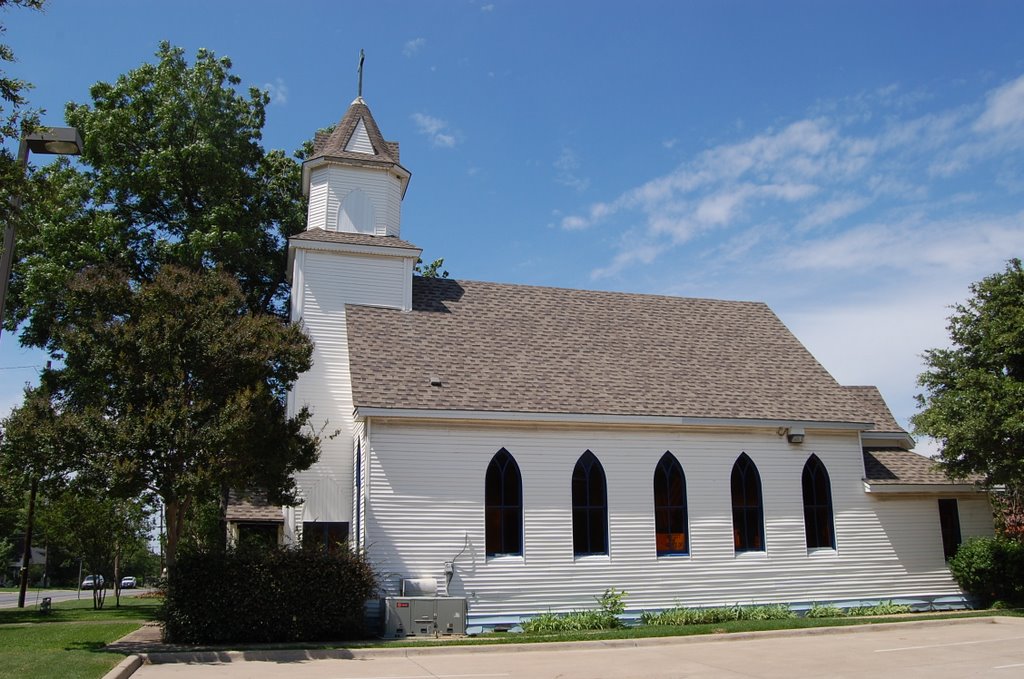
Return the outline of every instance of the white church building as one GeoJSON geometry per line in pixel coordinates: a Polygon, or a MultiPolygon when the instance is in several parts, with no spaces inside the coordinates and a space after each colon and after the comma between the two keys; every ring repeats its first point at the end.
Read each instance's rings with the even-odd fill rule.
{"type": "Polygon", "coordinates": [[[781,602],[797,606],[828,602],[844,605],[890,600],[922,606],[957,607],[966,603],[945,562],[961,540],[994,530],[988,496],[971,483],[953,481],[936,471],[931,460],[911,451],[914,441],[896,422],[876,388],[840,386],[765,304],[539,287],[414,276],[420,249],[401,237],[401,204],[411,177],[400,161],[398,143],[386,141],[360,96],[329,135],[319,135],[301,176],[309,200],[307,230],[289,239],[292,322],[300,323],[315,345],[313,368],[299,378],[289,398],[292,412],[305,404],[338,435],[323,442],[320,462],[297,477],[302,504],[236,515],[237,524],[276,524],[283,542],[344,540],[369,555],[386,593],[397,594],[402,579],[432,580],[440,595],[467,597],[469,624],[485,625],[519,620],[541,612],[589,608],[607,587],[625,591],[628,612],[669,608],[781,602]]]}

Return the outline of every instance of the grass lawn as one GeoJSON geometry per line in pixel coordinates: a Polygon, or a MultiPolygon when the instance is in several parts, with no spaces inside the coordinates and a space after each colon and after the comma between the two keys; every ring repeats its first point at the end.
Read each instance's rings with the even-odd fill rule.
{"type": "Polygon", "coordinates": [[[65,679],[99,679],[123,659],[123,655],[102,651],[104,646],[136,629],[144,622],[152,619],[160,603],[159,599],[123,598],[121,607],[115,609],[111,595],[104,609],[94,612],[91,599],[78,601],[55,603],[51,613],[44,615],[33,609],[0,609],[0,678],[39,679],[58,677],[65,679]]]}

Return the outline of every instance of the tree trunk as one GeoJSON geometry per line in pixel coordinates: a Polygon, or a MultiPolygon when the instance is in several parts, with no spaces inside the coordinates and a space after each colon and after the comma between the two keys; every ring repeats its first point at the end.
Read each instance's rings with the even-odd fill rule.
{"type": "Polygon", "coordinates": [[[226,515],[229,502],[229,487],[227,483],[222,483],[219,505],[219,528],[216,545],[218,550],[222,552],[226,551],[228,542],[227,537],[227,522],[226,515]]]}
{"type": "Polygon", "coordinates": [[[121,580],[120,569],[120,544],[115,545],[115,551],[113,568],[114,578],[115,607],[119,607],[120,603],[120,595],[121,591],[120,584],[121,580]]]}
{"type": "Polygon", "coordinates": [[[27,588],[31,555],[31,547],[34,519],[34,509],[38,485],[38,478],[33,477],[31,485],[28,512],[27,517],[24,547],[20,576],[18,606],[20,608],[24,608],[27,588]]]}
{"type": "Polygon", "coordinates": [[[184,516],[186,508],[186,503],[177,499],[165,500],[166,521],[167,525],[166,534],[166,566],[169,571],[173,569],[176,561],[176,554],[179,541],[184,525],[184,516]]]}

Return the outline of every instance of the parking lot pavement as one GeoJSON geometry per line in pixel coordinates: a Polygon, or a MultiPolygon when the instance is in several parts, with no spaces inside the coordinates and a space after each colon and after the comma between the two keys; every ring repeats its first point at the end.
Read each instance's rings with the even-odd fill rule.
{"type": "Polygon", "coordinates": [[[926,677],[930,679],[1024,676],[1024,618],[996,617],[763,633],[564,644],[371,650],[333,653],[349,657],[316,658],[317,652],[242,652],[193,657],[192,661],[143,665],[132,679],[158,679],[187,676],[191,679],[262,679],[281,676],[291,679],[497,679],[504,678],[557,679],[654,679],[686,677],[716,678],[867,677],[926,677]]]}

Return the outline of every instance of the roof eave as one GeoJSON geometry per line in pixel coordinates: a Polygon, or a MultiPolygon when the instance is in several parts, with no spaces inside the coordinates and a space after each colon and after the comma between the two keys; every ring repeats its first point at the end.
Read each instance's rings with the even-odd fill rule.
{"type": "Polygon", "coordinates": [[[288,255],[286,273],[286,280],[290,282],[292,280],[296,250],[301,249],[345,253],[416,259],[422,254],[422,249],[413,247],[413,248],[356,244],[290,238],[288,242],[288,255]]]}
{"type": "Polygon", "coordinates": [[[975,494],[988,492],[988,488],[972,483],[944,483],[938,484],[875,482],[864,478],[864,492],[881,495],[890,495],[925,494],[929,495],[944,494],[975,494]]]}
{"type": "Polygon", "coordinates": [[[905,450],[913,450],[916,444],[915,440],[906,432],[886,432],[866,431],[861,434],[863,442],[880,441],[894,441],[903,445],[905,450]]]}
{"type": "Polygon", "coordinates": [[[399,163],[389,160],[378,160],[369,158],[365,160],[359,160],[325,155],[321,155],[305,160],[302,165],[302,190],[304,196],[308,196],[309,192],[311,173],[314,169],[327,165],[337,165],[365,169],[387,170],[393,173],[399,180],[401,184],[401,199],[405,197],[412,173],[399,163]]]}
{"type": "Polygon", "coordinates": [[[447,420],[496,421],[501,422],[518,421],[535,423],[596,424],[645,426],[739,427],[780,429],[778,428],[803,427],[807,429],[846,429],[857,430],[869,425],[862,422],[828,421],[809,421],[786,419],[730,418],[579,413],[504,411],[403,408],[395,408],[368,406],[355,406],[354,411],[355,419],[361,421],[370,418],[404,419],[411,420],[447,420]]]}

